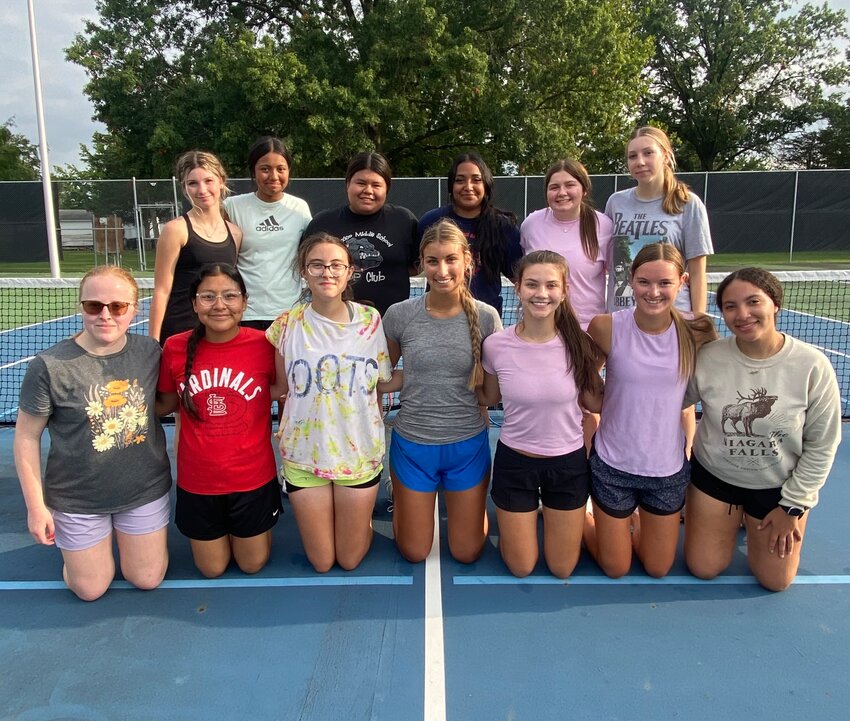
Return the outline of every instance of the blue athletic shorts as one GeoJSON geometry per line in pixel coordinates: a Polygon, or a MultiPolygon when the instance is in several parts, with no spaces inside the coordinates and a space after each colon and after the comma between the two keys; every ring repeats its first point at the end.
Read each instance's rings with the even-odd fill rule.
{"type": "Polygon", "coordinates": [[[489,478],[490,466],[490,451],[488,430],[486,428],[472,438],[454,443],[432,445],[406,440],[393,429],[389,456],[392,469],[397,480],[408,489],[421,492],[434,492],[441,488],[446,491],[465,491],[477,485],[485,478],[489,478]]]}

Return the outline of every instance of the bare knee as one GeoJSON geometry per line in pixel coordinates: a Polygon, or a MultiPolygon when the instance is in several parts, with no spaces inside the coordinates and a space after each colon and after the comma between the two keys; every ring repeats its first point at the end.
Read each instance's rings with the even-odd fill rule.
{"type": "Polygon", "coordinates": [[[252,575],[257,573],[264,568],[268,561],[268,555],[262,558],[237,560],[237,565],[244,574],[252,575]]]}
{"type": "Polygon", "coordinates": [[[419,544],[407,543],[397,539],[397,546],[400,553],[409,563],[419,563],[425,560],[429,554],[431,549],[431,543],[427,544],[419,544]]]}
{"type": "Polygon", "coordinates": [[[90,602],[98,599],[106,593],[114,577],[114,574],[105,574],[97,577],[87,578],[71,577],[66,567],[63,568],[63,578],[68,588],[80,599],[87,602],[90,602]]]}
{"type": "Polygon", "coordinates": [[[599,565],[604,573],[609,577],[615,579],[625,576],[631,569],[631,559],[629,559],[628,563],[619,560],[599,559],[598,560],[599,565]]]}
{"type": "Polygon", "coordinates": [[[643,563],[645,572],[650,576],[654,578],[662,578],[667,575],[672,567],[672,561],[668,562],[651,559],[643,563]]]}
{"type": "Polygon", "coordinates": [[[792,583],[796,574],[791,574],[780,572],[768,573],[755,571],[754,574],[759,584],[767,590],[774,592],[781,592],[786,590],[792,583]]]}
{"type": "Polygon", "coordinates": [[[109,583],[104,583],[68,582],[69,589],[81,600],[88,602],[94,601],[103,596],[109,587],[109,583]]]}
{"type": "Polygon", "coordinates": [[[220,577],[226,570],[229,564],[229,559],[223,563],[219,562],[203,561],[195,558],[195,564],[197,568],[203,576],[210,579],[220,577]]]}
{"type": "Polygon", "coordinates": [[[471,564],[478,560],[483,550],[484,542],[483,537],[480,543],[463,543],[459,542],[453,543],[449,542],[449,549],[452,556],[456,561],[466,564],[471,564]]]}
{"type": "Polygon", "coordinates": [[[530,575],[533,571],[537,563],[509,561],[505,559],[505,563],[512,575],[518,578],[524,578],[530,575]]]}
{"type": "Polygon", "coordinates": [[[352,554],[340,554],[337,558],[337,562],[342,569],[346,571],[351,571],[357,568],[363,560],[365,553],[356,554],[352,554]]]}
{"type": "Polygon", "coordinates": [[[333,567],[336,559],[332,556],[308,557],[308,558],[315,571],[322,574],[329,572],[333,567]]]}
{"type": "Polygon", "coordinates": [[[551,574],[556,577],[561,579],[565,579],[569,577],[575,569],[577,561],[567,562],[551,562],[547,561],[547,566],[551,574]]]}

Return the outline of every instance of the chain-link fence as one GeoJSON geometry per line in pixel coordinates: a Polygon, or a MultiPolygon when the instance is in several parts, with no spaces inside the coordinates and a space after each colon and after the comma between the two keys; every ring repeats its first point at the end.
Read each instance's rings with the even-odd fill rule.
{"type": "MultiPolygon", "coordinates": [[[[787,253],[790,261],[797,251],[850,251],[850,170],[822,171],[733,172],[684,174],[680,176],[707,205],[716,253],[787,253]]],[[[56,224],[63,254],[83,255],[87,266],[105,261],[127,265],[138,270],[152,270],[156,242],[163,224],[188,209],[179,186],[174,178],[150,180],[135,179],[106,181],[57,181],[53,183],[56,224]]],[[[48,260],[47,237],[41,184],[37,182],[0,182],[0,262],[15,264],[48,260]]],[[[520,220],[545,204],[544,182],[541,176],[514,176],[496,178],[494,203],[515,213],[520,220]]],[[[388,201],[411,209],[417,216],[448,201],[445,178],[394,178],[388,201]]],[[[292,179],[287,192],[306,199],[313,213],[346,203],[343,179],[297,179],[292,179]]],[[[593,198],[597,207],[603,209],[610,194],[634,184],[626,175],[593,176],[593,198]]],[[[250,179],[234,179],[230,184],[235,193],[250,191],[250,179]]]]}

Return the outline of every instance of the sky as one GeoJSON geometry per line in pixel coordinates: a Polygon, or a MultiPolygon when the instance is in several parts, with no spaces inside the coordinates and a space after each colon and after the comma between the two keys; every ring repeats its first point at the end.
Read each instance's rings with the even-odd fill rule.
{"type": "MultiPolygon", "coordinates": [[[[79,163],[79,145],[90,144],[93,132],[105,128],[92,120],[94,111],[83,91],[87,78],[81,67],[65,60],[64,50],[83,29],[85,19],[97,19],[96,0],[33,0],[36,25],[49,161],[51,166],[79,163]]],[[[16,130],[37,145],[38,135],[28,23],[27,0],[0,0],[0,20],[4,41],[0,46],[0,65],[3,69],[3,88],[0,94],[0,124],[12,117],[16,125],[16,130]]],[[[850,17],[850,0],[828,0],[831,7],[845,10],[850,17]]]]}

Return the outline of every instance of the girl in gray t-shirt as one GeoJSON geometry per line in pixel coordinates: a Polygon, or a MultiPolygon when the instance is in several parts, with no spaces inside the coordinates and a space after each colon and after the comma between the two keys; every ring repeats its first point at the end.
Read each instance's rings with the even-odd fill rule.
{"type": "Polygon", "coordinates": [[[26,505],[29,532],[39,544],[59,546],[64,560],[64,578],[69,588],[82,600],[94,600],[106,592],[116,572],[111,542],[115,534],[124,578],[139,588],[152,589],[162,581],[167,567],[166,527],[169,521],[171,475],[163,431],[153,408],[160,357],[160,345],[152,338],[127,332],[135,314],[139,291],[132,276],[120,267],[102,266],[90,270],[80,283],[83,331],[45,350],[30,362],[21,388],[19,412],[14,441],[15,462],[26,505]],[[41,438],[46,427],[51,438],[45,473],[41,471],[41,438]]]}
{"type": "Polygon", "coordinates": [[[427,294],[390,306],[383,321],[392,363],[404,358],[404,384],[401,394],[401,408],[394,422],[390,454],[394,506],[393,525],[396,542],[403,556],[413,562],[423,561],[430,551],[434,532],[434,505],[439,487],[446,492],[450,552],[460,562],[472,562],[481,554],[486,534],[485,500],[490,474],[490,452],[485,409],[478,406],[475,389],[482,384],[481,349],[484,338],[503,327],[494,308],[473,298],[468,287],[473,261],[465,236],[451,220],[441,219],[425,232],[420,248],[420,259],[429,287],[427,294]]]}

